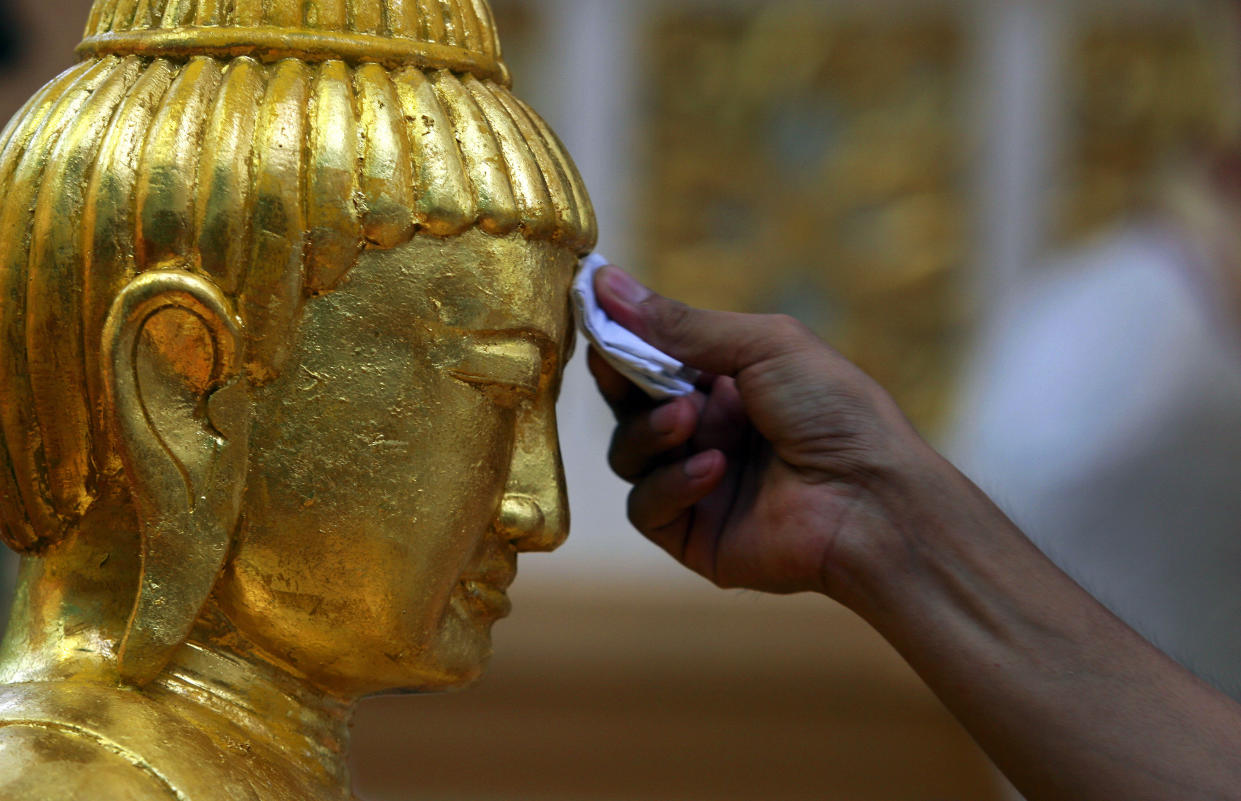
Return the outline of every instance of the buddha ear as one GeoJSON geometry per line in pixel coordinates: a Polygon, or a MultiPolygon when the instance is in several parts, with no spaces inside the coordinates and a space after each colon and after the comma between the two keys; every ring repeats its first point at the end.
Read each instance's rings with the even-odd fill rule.
{"type": "Polygon", "coordinates": [[[242,326],[226,296],[209,280],[180,271],[157,271],[141,274],[118,295],[109,315],[102,340],[104,377],[117,440],[141,526],[141,574],[137,595],[120,650],[120,674],[125,679],[141,686],[154,678],[188,636],[223,567],[239,515],[247,465],[250,416],[246,382],[242,374],[244,340],[242,326]]]}

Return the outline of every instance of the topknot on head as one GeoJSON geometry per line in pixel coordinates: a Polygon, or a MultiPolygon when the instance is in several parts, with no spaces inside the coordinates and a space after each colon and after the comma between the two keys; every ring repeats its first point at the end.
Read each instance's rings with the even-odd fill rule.
{"type": "Polygon", "coordinates": [[[391,68],[447,69],[509,86],[510,82],[492,15],[486,0],[95,0],[79,52],[82,56],[127,55],[181,59],[197,56],[231,57],[248,56],[267,63],[289,57],[309,62],[340,60],[352,63],[378,63],[391,68]]]}

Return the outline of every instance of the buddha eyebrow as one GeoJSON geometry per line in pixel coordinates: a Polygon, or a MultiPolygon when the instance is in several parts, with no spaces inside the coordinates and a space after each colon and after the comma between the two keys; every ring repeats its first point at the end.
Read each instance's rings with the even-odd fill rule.
{"type": "Polygon", "coordinates": [[[540,385],[547,363],[548,346],[545,337],[533,337],[529,331],[513,332],[491,332],[484,334],[473,333],[467,337],[467,350],[452,371],[460,378],[484,380],[495,378],[536,388],[540,385]]]}
{"type": "Polygon", "coordinates": [[[553,373],[564,369],[574,341],[571,335],[566,338],[563,350],[556,340],[538,328],[523,327],[510,329],[488,330],[458,330],[467,342],[473,358],[467,357],[464,361],[473,363],[457,369],[457,373],[474,374],[479,378],[484,377],[478,372],[485,369],[480,359],[490,362],[494,369],[500,369],[504,363],[511,365],[528,365],[537,372],[537,377],[532,373],[529,383],[536,386],[553,373]],[[556,359],[564,359],[557,366],[556,359]]]}
{"type": "Polygon", "coordinates": [[[546,360],[551,355],[557,352],[556,342],[546,334],[536,329],[526,328],[507,330],[471,331],[463,332],[473,347],[502,346],[520,346],[524,345],[538,351],[542,359],[546,360]]]}

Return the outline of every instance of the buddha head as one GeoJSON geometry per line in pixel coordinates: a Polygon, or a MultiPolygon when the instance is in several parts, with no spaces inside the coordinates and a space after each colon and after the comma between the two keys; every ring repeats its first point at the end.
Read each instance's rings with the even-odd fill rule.
{"type": "Polygon", "coordinates": [[[0,136],[0,512],[6,544],[25,555],[12,627],[4,647],[5,679],[88,674],[144,686],[200,628],[340,695],[459,686],[475,678],[489,653],[490,625],[506,613],[517,552],[553,549],[566,536],[567,514],[553,410],[571,339],[568,287],[579,258],[594,245],[594,214],[572,161],[542,119],[512,95],[486,0],[95,0],[78,64],[40,90],[0,136]]]}

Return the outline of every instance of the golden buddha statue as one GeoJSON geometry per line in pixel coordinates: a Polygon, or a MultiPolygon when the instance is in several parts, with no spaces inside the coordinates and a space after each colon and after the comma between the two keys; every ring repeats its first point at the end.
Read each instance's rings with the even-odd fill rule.
{"type": "Polygon", "coordinates": [[[568,288],[579,258],[594,245],[594,214],[573,163],[543,121],[513,96],[486,0],[95,0],[78,64],[40,90],[0,136],[0,516],[5,542],[24,555],[13,615],[0,655],[0,795],[6,801],[146,799],[265,801],[350,798],[345,748],[351,708],[361,696],[395,689],[428,691],[463,686],[477,677],[490,651],[490,626],[505,615],[518,552],[554,549],[568,527],[553,405],[571,337],[568,288]]]}

